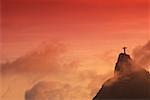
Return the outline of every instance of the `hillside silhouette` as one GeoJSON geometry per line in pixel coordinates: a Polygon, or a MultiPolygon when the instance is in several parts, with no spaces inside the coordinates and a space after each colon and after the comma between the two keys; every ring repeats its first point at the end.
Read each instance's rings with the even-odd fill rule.
{"type": "Polygon", "coordinates": [[[117,100],[115,99],[121,100],[119,99],[130,100],[136,99],[145,100],[150,100],[150,73],[143,68],[135,64],[133,60],[131,59],[130,55],[126,54],[125,50],[124,53],[120,53],[118,59],[118,60],[115,67],[114,76],[106,81],[102,86],[102,87],[95,97],[94,96],[93,100],[117,100]]]}

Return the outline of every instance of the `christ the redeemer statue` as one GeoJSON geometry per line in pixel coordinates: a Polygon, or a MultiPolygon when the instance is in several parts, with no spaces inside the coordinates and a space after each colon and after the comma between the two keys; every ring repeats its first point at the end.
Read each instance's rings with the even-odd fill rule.
{"type": "Polygon", "coordinates": [[[123,47],[124,53],[125,55],[126,53],[126,51],[127,47],[123,47]]]}

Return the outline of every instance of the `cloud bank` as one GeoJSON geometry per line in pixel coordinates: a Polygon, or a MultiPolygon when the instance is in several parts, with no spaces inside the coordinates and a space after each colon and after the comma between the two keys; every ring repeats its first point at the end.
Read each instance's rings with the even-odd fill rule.
{"type": "Polygon", "coordinates": [[[8,100],[13,97],[16,100],[45,100],[49,99],[56,100],[82,100],[86,98],[86,100],[90,100],[95,94],[101,84],[111,75],[110,72],[108,74],[104,75],[98,74],[95,69],[95,71],[86,69],[82,69],[82,65],[80,65],[80,60],[77,59],[71,55],[70,56],[66,56],[67,48],[64,44],[57,42],[54,43],[52,42],[48,43],[44,43],[37,48],[37,49],[30,52],[24,56],[19,58],[12,62],[8,62],[4,64],[1,65],[2,72],[3,98],[1,99],[8,100]],[[8,89],[9,87],[9,91],[7,91],[8,89]],[[100,81],[95,81],[98,80],[100,81]]]}
{"type": "MultiPolygon", "coordinates": [[[[80,65],[80,60],[74,58],[73,56],[70,57],[75,59],[70,60],[66,55],[67,49],[65,45],[61,43],[55,43],[57,42],[53,43],[45,43],[39,46],[38,49],[31,52],[26,55],[15,60],[16,61],[6,63],[1,66],[2,71],[2,75],[3,95],[2,100],[10,100],[10,98],[14,98],[16,100],[91,100],[95,95],[104,81],[105,81],[113,75],[113,72],[109,72],[105,74],[98,74],[95,68],[95,71],[87,69],[82,69],[82,65],[80,65]]],[[[141,65],[142,64],[144,68],[148,67],[150,63],[150,42],[149,42],[143,46],[136,47],[133,52],[133,57],[136,62],[137,63],[141,65]]]]}
{"type": "Polygon", "coordinates": [[[133,57],[136,63],[137,64],[142,67],[147,69],[148,68],[150,67],[150,41],[148,41],[145,45],[136,47],[133,51],[133,57]]]}

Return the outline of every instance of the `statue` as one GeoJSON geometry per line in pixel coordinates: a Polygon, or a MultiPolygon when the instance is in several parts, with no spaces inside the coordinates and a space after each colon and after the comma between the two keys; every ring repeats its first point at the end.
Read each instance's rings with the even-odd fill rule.
{"type": "Polygon", "coordinates": [[[127,47],[123,47],[124,53],[125,55],[126,53],[126,51],[127,47]]]}

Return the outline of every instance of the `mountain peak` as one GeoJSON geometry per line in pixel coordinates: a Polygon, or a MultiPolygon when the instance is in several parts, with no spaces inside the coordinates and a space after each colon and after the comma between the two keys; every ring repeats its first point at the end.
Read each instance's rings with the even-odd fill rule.
{"type": "Polygon", "coordinates": [[[115,67],[115,73],[114,77],[111,78],[106,81],[102,86],[102,87],[95,97],[94,96],[93,100],[103,100],[110,99],[108,100],[120,99],[118,100],[123,99],[127,100],[136,99],[150,100],[150,76],[149,72],[144,69],[140,68],[137,69],[139,70],[134,70],[137,68],[134,62],[130,56],[131,55],[126,54],[125,47],[124,49],[124,53],[120,53],[116,64],[115,67]]]}
{"type": "Polygon", "coordinates": [[[120,74],[124,74],[130,72],[131,72],[131,70],[133,66],[133,64],[132,66],[133,61],[130,56],[131,55],[129,55],[125,53],[120,53],[116,64],[115,67],[115,73],[120,74]]]}

